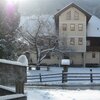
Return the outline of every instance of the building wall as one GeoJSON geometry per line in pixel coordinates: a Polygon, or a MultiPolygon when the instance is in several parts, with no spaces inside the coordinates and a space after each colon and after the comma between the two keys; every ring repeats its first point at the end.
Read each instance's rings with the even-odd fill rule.
{"type": "Polygon", "coordinates": [[[100,64],[100,52],[86,52],[86,63],[89,64],[100,64]]]}
{"type": "MultiPolygon", "coordinates": [[[[86,15],[79,10],[74,7],[71,7],[69,8],[65,11],[59,15],[59,34],[60,40],[64,43],[59,42],[59,45],[62,49],[62,45],[68,48],[69,49],[70,49],[69,53],[69,57],[73,64],[76,65],[85,65],[85,63],[88,64],[100,64],[100,52],[95,52],[95,58],[92,57],[94,52],[87,52],[86,49],[86,37],[87,23],[87,19],[86,15]],[[75,20],[75,12],[77,12],[79,16],[79,19],[77,20],[75,20]],[[73,32],[71,29],[71,25],[75,24],[73,25],[75,25],[75,29],[73,32]],[[70,19],[67,19],[67,15],[70,11],[71,13],[70,19]],[[84,26],[82,26],[83,28],[80,32],[79,27],[80,24],[84,26]],[[82,44],[79,44],[79,38],[83,39],[82,40],[82,44]],[[71,44],[71,39],[74,38],[74,44],[71,44]],[[63,30],[63,25],[66,25],[66,30],[63,30]]],[[[49,59],[44,59],[42,63],[53,64],[58,64],[63,57],[62,56],[60,60],[55,56],[51,56],[51,58],[49,59]]],[[[36,63],[35,55],[32,54],[33,63],[36,63]]]]}
{"type": "MultiPolygon", "coordinates": [[[[47,58],[43,59],[43,62],[42,60],[41,64],[45,64],[50,65],[59,64],[59,58],[57,56],[53,55],[51,55],[50,59],[45,59],[47,58]]],[[[36,64],[36,56],[33,52],[31,55],[31,56],[33,64],[36,64]]]]}
{"type": "Polygon", "coordinates": [[[86,16],[81,12],[77,9],[73,7],[70,7],[69,9],[62,13],[59,17],[59,35],[61,39],[62,41],[62,39],[67,40],[65,42],[68,48],[73,48],[71,49],[75,52],[86,52],[86,16]],[[74,18],[74,14],[75,10],[79,15],[79,20],[75,20],[74,18]],[[75,44],[74,45],[70,45],[70,39],[73,38],[75,39],[75,44]],[[69,21],[66,17],[68,12],[71,12],[71,18],[69,21]],[[83,39],[83,44],[81,45],[78,44],[78,39],[81,38],[83,39]],[[63,24],[67,24],[67,28],[66,31],[62,31],[64,30],[62,28],[63,24]],[[82,24],[83,26],[83,30],[81,31],[78,30],[79,24],[82,24]],[[71,24],[74,24],[75,26],[75,31],[71,31],[71,24]]]}
{"type": "Polygon", "coordinates": [[[20,65],[16,65],[3,63],[0,62],[0,84],[3,85],[12,85],[16,84],[17,81],[20,81],[25,83],[27,81],[26,78],[27,75],[26,71],[26,67],[20,65]]]}
{"type": "Polygon", "coordinates": [[[71,53],[70,56],[71,61],[73,65],[82,65],[83,63],[83,58],[82,53],[71,53]]]}

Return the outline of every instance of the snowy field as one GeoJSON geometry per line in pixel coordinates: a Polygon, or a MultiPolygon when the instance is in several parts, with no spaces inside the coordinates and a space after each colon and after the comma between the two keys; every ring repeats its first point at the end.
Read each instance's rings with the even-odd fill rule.
{"type": "MultiPolygon", "coordinates": [[[[39,74],[43,75],[50,74],[62,73],[63,68],[61,67],[50,67],[50,71],[46,71],[48,70],[45,68],[40,69],[42,70],[38,70],[38,71],[33,68],[33,70],[27,72],[28,76],[37,75],[39,76],[39,74]]],[[[69,68],[68,69],[68,73],[86,73],[90,73],[90,69],[92,69],[92,73],[96,73],[100,73],[100,68],[81,68],[75,67],[77,68],[73,67],[75,68],[71,67],[69,68]]],[[[90,79],[90,74],[86,74],[86,75],[84,74],[83,77],[85,75],[85,76],[89,76],[86,78],[90,80],[82,81],[69,81],[65,84],[91,84],[90,79]]],[[[38,81],[38,84],[62,84],[62,78],[61,74],[60,77],[55,78],[61,81],[49,82],[45,82],[39,83],[38,81]]],[[[92,85],[94,83],[95,84],[96,82],[96,84],[100,83],[100,80],[97,80],[93,81],[92,85]]],[[[83,75],[81,74],[75,74],[77,75],[73,74],[77,77],[75,78],[78,79],[78,76],[82,76],[83,75]]],[[[28,85],[30,82],[30,84],[34,83],[34,79],[32,82],[32,80],[28,80],[28,85]]],[[[95,74],[93,75],[93,79],[94,77],[96,78],[100,78],[100,77],[95,77],[95,74]]],[[[48,79],[43,79],[43,81],[47,80],[48,79]]],[[[100,74],[97,75],[100,76],[100,74]]],[[[48,80],[50,80],[49,77],[48,80]]],[[[50,79],[53,80],[53,78],[50,79]]],[[[72,76],[71,74],[70,76],[72,76]]]]}
{"type": "Polygon", "coordinates": [[[26,100],[100,100],[100,91],[98,90],[68,90],[54,89],[45,89],[41,90],[43,89],[28,88],[27,89],[27,95],[28,99],[26,100]]]}
{"type": "MultiPolygon", "coordinates": [[[[29,100],[100,100],[100,90],[99,90],[100,88],[98,88],[99,86],[95,90],[89,89],[89,87],[86,88],[81,90],[82,89],[78,88],[75,90],[72,86],[72,89],[70,90],[66,89],[62,89],[58,87],[54,88],[53,89],[48,87],[48,88],[45,89],[45,87],[43,88],[35,87],[29,86],[31,87],[26,87],[26,91],[28,99],[29,100]]],[[[39,71],[34,70],[34,67],[32,71],[28,71],[28,73],[27,71],[28,75],[39,75],[41,73],[43,75],[48,74],[61,73],[63,69],[60,67],[54,67],[50,68],[50,71],[47,71],[46,68],[43,69],[39,71]]],[[[90,73],[90,69],[92,69],[92,72],[95,73],[100,73],[100,68],[69,68],[68,71],[70,73],[90,73]]],[[[78,82],[78,84],[85,84],[89,83],[90,85],[90,82],[86,82],[86,81],[84,82],[80,81],[82,82],[78,82]]],[[[54,83],[49,83],[52,84],[54,83]]],[[[94,81],[93,83],[95,83],[94,81]]],[[[74,83],[75,85],[75,82],[74,83]]]]}

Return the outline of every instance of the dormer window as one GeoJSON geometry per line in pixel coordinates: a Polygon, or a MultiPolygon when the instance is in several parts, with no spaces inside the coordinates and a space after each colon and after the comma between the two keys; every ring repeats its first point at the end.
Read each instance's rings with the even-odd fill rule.
{"type": "Polygon", "coordinates": [[[67,12],[66,18],[67,20],[71,20],[71,11],[67,12]]]}
{"type": "Polygon", "coordinates": [[[76,10],[74,13],[74,18],[75,20],[79,20],[79,14],[76,10]]]}

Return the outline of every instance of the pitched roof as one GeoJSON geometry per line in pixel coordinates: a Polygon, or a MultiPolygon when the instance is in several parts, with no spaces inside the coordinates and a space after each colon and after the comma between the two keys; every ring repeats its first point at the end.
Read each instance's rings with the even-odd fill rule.
{"type": "Polygon", "coordinates": [[[89,21],[88,23],[87,32],[87,37],[100,37],[100,19],[95,16],[92,16],[89,21]]]}
{"type": "Polygon", "coordinates": [[[65,11],[71,7],[75,7],[76,8],[82,12],[87,16],[87,20],[88,22],[91,17],[91,14],[90,14],[78,5],[74,3],[72,3],[66,6],[62,9],[57,12],[54,16],[55,18],[55,20],[56,22],[59,16],[60,15],[65,11]]]}

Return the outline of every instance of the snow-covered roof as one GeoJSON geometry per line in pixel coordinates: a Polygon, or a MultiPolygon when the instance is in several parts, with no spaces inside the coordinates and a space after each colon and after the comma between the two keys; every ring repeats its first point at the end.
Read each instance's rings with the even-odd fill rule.
{"type": "Polygon", "coordinates": [[[100,37],[100,19],[95,16],[92,16],[89,21],[88,23],[87,32],[87,37],[100,37]]]}

